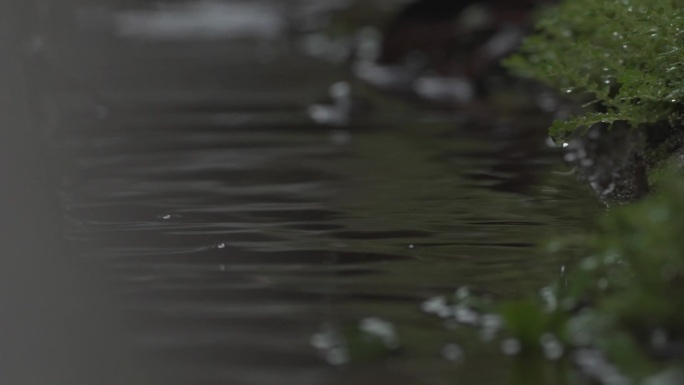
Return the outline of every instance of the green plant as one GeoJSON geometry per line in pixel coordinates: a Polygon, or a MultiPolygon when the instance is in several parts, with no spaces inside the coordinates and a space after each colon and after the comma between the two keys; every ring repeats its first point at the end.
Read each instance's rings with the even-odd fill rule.
{"type": "Polygon", "coordinates": [[[537,32],[527,38],[518,53],[505,61],[505,65],[519,74],[537,79],[585,102],[585,112],[563,121],[556,121],[551,129],[552,136],[565,136],[580,127],[587,128],[596,123],[612,124],[616,121],[627,121],[633,128],[663,121],[678,127],[682,119],[684,64],[684,4],[681,0],[601,0],[571,0],[541,10],[536,26],[537,32]]]}
{"type": "MultiPolygon", "coordinates": [[[[594,232],[574,239],[569,243],[576,245],[583,243],[586,257],[563,279],[556,283],[554,292],[560,309],[566,316],[555,316],[561,322],[559,335],[564,336],[567,343],[574,346],[589,344],[604,351],[624,372],[634,378],[643,378],[656,372],[661,365],[652,358],[658,356],[668,364],[675,366],[681,357],[670,352],[684,340],[684,281],[684,213],[684,180],[677,172],[667,167],[658,177],[658,190],[640,202],[614,209],[600,220],[594,232]]],[[[513,329],[508,331],[523,337],[529,334],[512,322],[513,329]]],[[[539,322],[531,323],[538,329],[539,322]]],[[[557,332],[550,327],[547,332],[557,332]]]]}

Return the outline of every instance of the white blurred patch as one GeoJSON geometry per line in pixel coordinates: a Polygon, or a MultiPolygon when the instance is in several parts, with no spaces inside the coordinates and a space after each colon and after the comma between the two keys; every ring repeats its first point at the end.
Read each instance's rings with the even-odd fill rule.
{"type": "Polygon", "coordinates": [[[426,76],[416,79],[413,86],[414,91],[420,96],[428,100],[443,101],[452,101],[462,103],[469,102],[475,95],[475,90],[471,82],[465,78],[453,78],[434,76],[426,76]]]}
{"type": "Polygon", "coordinates": [[[154,10],[123,11],[114,16],[115,26],[118,34],[125,37],[159,40],[196,39],[247,39],[251,38],[262,39],[274,39],[281,35],[286,30],[286,21],[279,9],[271,5],[250,3],[227,3],[216,1],[199,1],[193,3],[178,5],[163,5],[154,10]]]}
{"type": "Polygon", "coordinates": [[[389,66],[379,65],[370,61],[360,61],[355,64],[353,70],[356,77],[374,86],[385,89],[389,89],[402,90],[408,88],[415,77],[415,73],[404,66],[389,66]]]}

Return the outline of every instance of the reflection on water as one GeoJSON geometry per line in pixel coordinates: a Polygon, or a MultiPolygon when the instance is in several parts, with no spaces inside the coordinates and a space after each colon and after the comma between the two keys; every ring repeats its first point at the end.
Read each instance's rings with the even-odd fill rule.
{"type": "MultiPolygon", "coordinates": [[[[506,123],[484,123],[416,107],[393,113],[372,109],[334,128],[310,121],[308,106],[327,94],[329,86],[345,78],[339,69],[284,49],[274,61],[261,61],[262,52],[251,44],[204,41],[141,45],[119,42],[109,48],[109,60],[93,61],[86,72],[111,104],[107,118],[81,117],[55,141],[69,161],[61,186],[62,202],[69,222],[68,237],[85,258],[101,261],[109,268],[125,300],[139,348],[155,360],[149,371],[164,384],[279,384],[283,383],[432,384],[444,383],[485,384],[523,383],[516,376],[517,367],[494,346],[481,343],[478,332],[424,313],[426,305],[433,314],[440,304],[426,301],[464,287],[496,298],[523,295],[554,278],[564,261],[535,253],[535,245],[546,235],[580,229],[598,208],[592,197],[570,178],[553,171],[563,170],[557,154],[544,146],[543,123],[532,119],[506,123]],[[346,363],[349,354],[359,362],[341,372],[325,363],[346,363]]],[[[168,26],[197,30],[171,6],[156,13],[127,14],[123,20],[150,17],[135,25],[165,29],[167,18],[180,17],[188,24],[169,22],[168,26]]],[[[268,24],[271,16],[244,4],[197,3],[191,11],[209,17],[217,12],[246,12],[268,24]]],[[[464,307],[456,317],[469,317],[464,307]]]]}

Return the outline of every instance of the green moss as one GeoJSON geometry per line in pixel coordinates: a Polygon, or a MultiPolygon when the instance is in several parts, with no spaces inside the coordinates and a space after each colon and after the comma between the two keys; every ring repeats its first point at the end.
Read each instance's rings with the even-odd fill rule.
{"type": "Polygon", "coordinates": [[[684,50],[681,45],[684,34],[684,8],[679,0],[612,0],[608,1],[572,0],[542,10],[537,21],[537,32],[527,39],[518,53],[504,63],[516,73],[534,78],[586,103],[584,112],[567,120],[555,122],[551,130],[553,136],[564,136],[580,127],[587,127],[600,122],[627,121],[633,128],[659,122],[668,122],[675,127],[681,123],[684,94],[682,83],[684,76],[684,50]]]}

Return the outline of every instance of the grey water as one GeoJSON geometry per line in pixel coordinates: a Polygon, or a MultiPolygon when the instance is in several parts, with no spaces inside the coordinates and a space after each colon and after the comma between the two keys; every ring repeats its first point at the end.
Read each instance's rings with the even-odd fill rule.
{"type": "Polygon", "coordinates": [[[186,23],[164,35],[166,19],[154,19],[158,29],[135,28],[140,13],[121,13],[125,34],[99,42],[72,73],[90,88],[60,99],[65,114],[51,144],[61,160],[55,171],[65,224],[63,234],[79,258],[102,267],[122,303],[133,346],[146,359],[144,369],[155,384],[501,384],[564,383],[554,377],[544,377],[546,368],[529,370],[501,352],[498,345],[480,341],[477,330],[421,312],[421,303],[463,288],[495,299],[526,296],[556,278],[567,259],[538,250],[545,238],[582,230],[601,208],[594,197],[568,173],[557,150],[546,146],[543,119],[480,120],[469,117],[468,111],[447,111],[378,92],[354,79],[345,66],[305,55],[292,41],[276,37],[279,26],[267,12],[252,14],[271,29],[224,29],[220,38],[186,23]],[[371,107],[343,124],[325,125],[312,120],[309,107],[326,99],[330,85],[342,81],[371,101],[371,107]],[[391,331],[391,347],[363,342],[370,338],[366,329],[391,331]],[[183,41],[189,31],[201,36],[183,41]]]}

